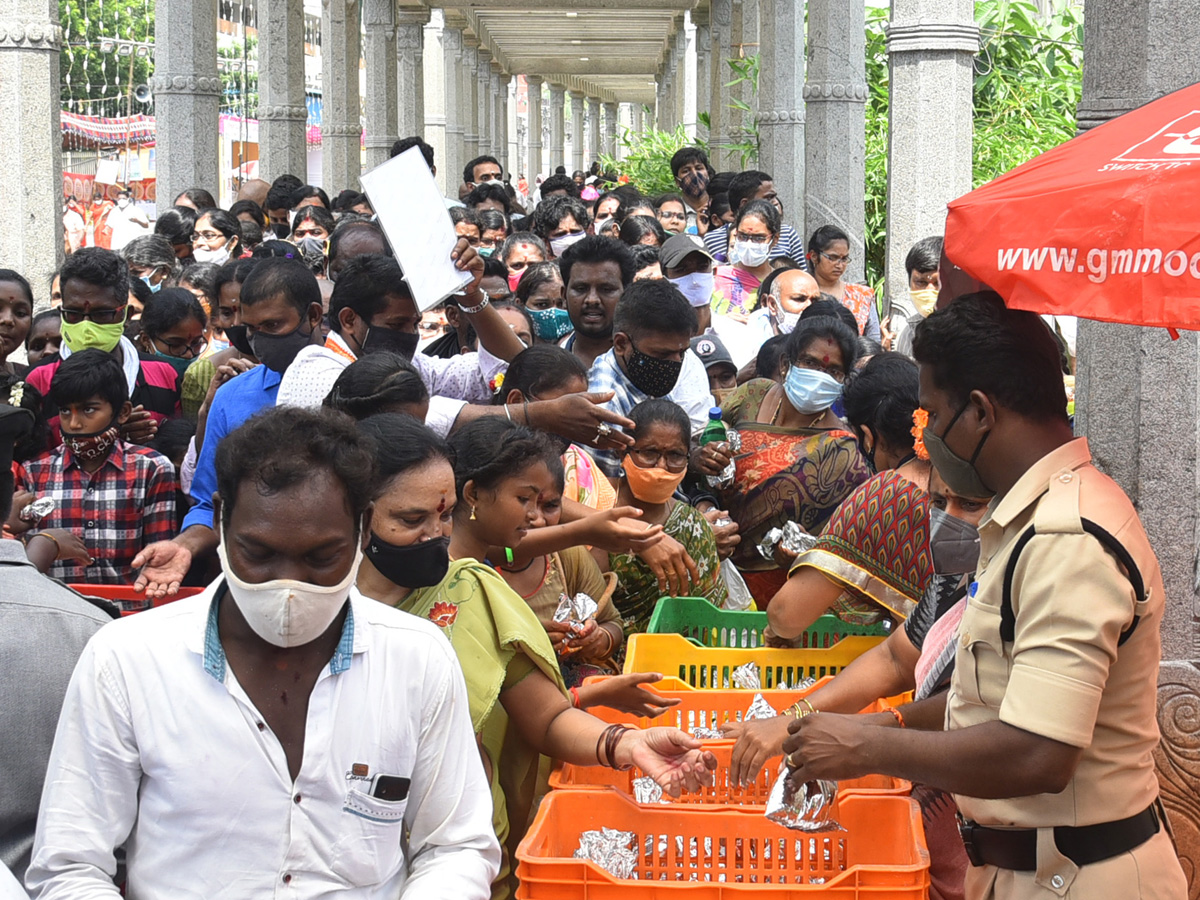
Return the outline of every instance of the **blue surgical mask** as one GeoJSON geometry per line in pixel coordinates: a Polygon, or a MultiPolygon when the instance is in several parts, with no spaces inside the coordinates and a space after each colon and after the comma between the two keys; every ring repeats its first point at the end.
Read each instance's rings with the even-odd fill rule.
{"type": "Polygon", "coordinates": [[[496,247],[480,247],[476,249],[479,256],[486,258],[492,257],[496,250],[496,247]]]}
{"type": "Polygon", "coordinates": [[[527,310],[534,324],[536,337],[540,340],[548,342],[555,341],[573,330],[568,311],[560,308],[552,308],[543,310],[527,310]]]}
{"type": "Polygon", "coordinates": [[[825,372],[793,365],[789,369],[784,382],[784,391],[789,401],[798,412],[808,415],[812,415],[830,408],[842,395],[843,385],[825,372]]]}
{"type": "Polygon", "coordinates": [[[155,283],[151,281],[151,276],[147,275],[140,278],[141,281],[147,285],[152,293],[158,293],[161,289],[162,285],[162,281],[155,283]]]}

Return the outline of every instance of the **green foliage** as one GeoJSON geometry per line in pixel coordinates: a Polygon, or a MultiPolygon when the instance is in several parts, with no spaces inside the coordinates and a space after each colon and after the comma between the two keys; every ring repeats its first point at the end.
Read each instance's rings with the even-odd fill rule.
{"type": "Polygon", "coordinates": [[[690,139],[681,124],[673,131],[647,130],[639,134],[625,128],[618,139],[625,150],[624,158],[618,160],[610,155],[602,155],[600,159],[602,170],[606,172],[617,172],[628,177],[631,183],[648,196],[677,190],[670,168],[670,159],[676,151],[686,146],[698,146],[707,150],[706,142],[690,139]]]}
{"type": "Polygon", "coordinates": [[[749,85],[750,103],[731,96],[730,108],[743,112],[743,139],[728,146],[730,152],[738,155],[741,169],[748,169],[757,163],[760,149],[758,124],[756,118],[759,87],[760,61],[760,54],[753,54],[745,57],[726,60],[735,75],[727,86],[732,87],[745,83],[749,85]]]}
{"type": "MultiPolygon", "coordinates": [[[[1069,3],[1056,3],[1049,14],[1042,16],[1033,0],[975,0],[976,20],[981,29],[981,51],[975,62],[973,184],[978,186],[1074,136],[1074,115],[1082,84],[1082,12],[1069,3]]],[[[885,270],[888,130],[888,72],[884,28],[888,20],[888,9],[867,7],[866,77],[870,92],[866,110],[866,280],[880,291],[885,270]]]]}
{"type": "MultiPolygon", "coordinates": [[[[60,52],[60,97],[65,107],[75,112],[113,117],[129,114],[130,110],[129,91],[131,86],[148,83],[153,71],[153,56],[121,56],[114,50],[102,52],[99,45],[103,38],[152,44],[154,37],[154,2],[105,3],[100,0],[59,0],[59,17],[63,32],[63,46],[60,52]],[[133,66],[132,82],[130,78],[130,62],[133,66]]],[[[134,99],[132,113],[148,111],[134,99]]]]}
{"type": "Polygon", "coordinates": [[[245,44],[226,44],[218,47],[218,69],[222,84],[221,111],[237,115],[255,116],[259,100],[258,87],[258,37],[248,37],[245,44]]]}

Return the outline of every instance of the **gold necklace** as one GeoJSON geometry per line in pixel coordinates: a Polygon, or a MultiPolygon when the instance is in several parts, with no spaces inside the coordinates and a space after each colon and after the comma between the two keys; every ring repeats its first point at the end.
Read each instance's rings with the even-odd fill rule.
{"type": "MultiPolygon", "coordinates": [[[[777,425],[785,397],[780,396],[777,406],[770,423],[773,426],[777,425]]],[[[827,410],[823,410],[818,413],[815,416],[807,425],[802,427],[810,429],[814,427],[818,421],[825,416],[827,410]]],[[[781,387],[781,394],[783,393],[781,387]]]]}

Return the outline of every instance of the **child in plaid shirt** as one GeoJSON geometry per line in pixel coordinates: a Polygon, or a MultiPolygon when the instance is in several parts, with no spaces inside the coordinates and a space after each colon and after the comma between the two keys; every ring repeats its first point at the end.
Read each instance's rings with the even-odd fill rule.
{"type": "MultiPolygon", "coordinates": [[[[25,463],[17,475],[17,489],[55,498],[56,509],[39,522],[39,529],[65,528],[80,536],[94,560],[88,566],[77,560],[58,560],[48,574],[67,582],[132,585],[136,576],[130,562],[145,545],[175,536],[175,471],[170,461],[155,450],[122,441],[119,428],[128,418],[132,409],[122,365],[110,354],[95,348],[79,351],[62,362],[51,381],[47,413],[55,409],[60,417],[63,445],[25,463]]],[[[123,604],[127,609],[142,609],[149,601],[123,604]]]]}

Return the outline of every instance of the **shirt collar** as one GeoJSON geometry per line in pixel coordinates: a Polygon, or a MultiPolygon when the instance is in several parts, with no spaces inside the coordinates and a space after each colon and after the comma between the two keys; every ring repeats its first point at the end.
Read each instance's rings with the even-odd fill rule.
{"type": "MultiPolygon", "coordinates": [[[[224,579],[219,579],[209,589],[212,593],[207,614],[203,641],[203,667],[208,674],[219,682],[224,683],[227,670],[226,656],[220,641],[217,618],[220,597],[224,590],[224,579]]],[[[349,669],[354,653],[365,650],[365,642],[356,643],[354,621],[354,592],[352,588],[342,634],[329,663],[330,675],[342,674],[349,669]]]]}
{"type": "Polygon", "coordinates": [[[25,552],[25,548],[21,541],[17,540],[0,539],[0,563],[22,565],[33,567],[33,563],[28,558],[25,552]]]}
{"type": "Polygon", "coordinates": [[[352,362],[358,358],[356,353],[350,348],[348,344],[342,336],[336,332],[330,331],[324,344],[324,347],[339,356],[348,357],[352,362]]]}
{"type": "Polygon", "coordinates": [[[1027,470],[1007,493],[994,504],[990,519],[1004,529],[1045,493],[1053,476],[1060,472],[1076,470],[1092,462],[1087,438],[1076,438],[1062,445],[1043,457],[1027,470]]]}

